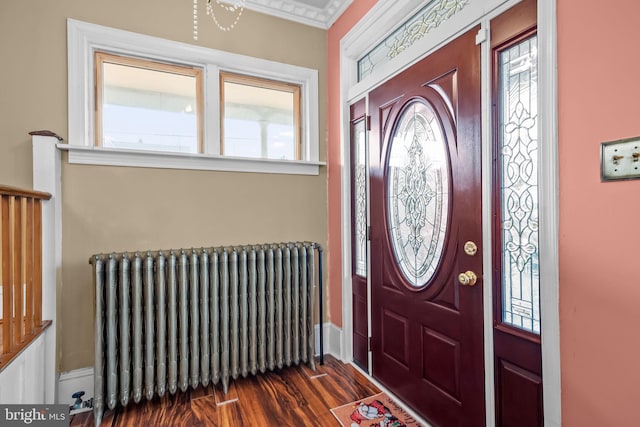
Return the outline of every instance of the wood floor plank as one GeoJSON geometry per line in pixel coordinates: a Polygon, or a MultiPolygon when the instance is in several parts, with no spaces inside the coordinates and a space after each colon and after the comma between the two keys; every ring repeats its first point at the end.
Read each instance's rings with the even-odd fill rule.
{"type": "Polygon", "coordinates": [[[218,406],[226,404],[230,402],[237,401],[238,397],[236,386],[236,382],[232,382],[229,386],[228,390],[226,394],[223,391],[221,387],[216,387],[214,390],[214,397],[215,401],[218,406]]]}
{"type": "Polygon", "coordinates": [[[378,388],[367,380],[366,378],[350,365],[343,364],[335,359],[330,359],[327,363],[332,371],[327,371],[327,375],[313,380],[317,382],[317,388],[321,390],[326,399],[326,403],[329,408],[370,396],[379,392],[378,388]]]}
{"type": "Polygon", "coordinates": [[[232,427],[245,425],[238,403],[237,385],[235,381],[229,385],[228,393],[224,394],[221,387],[216,387],[214,391],[214,399],[216,403],[217,423],[216,425],[220,427],[232,427]]]}
{"type": "Polygon", "coordinates": [[[240,426],[249,425],[243,417],[241,412],[237,401],[218,406],[216,409],[218,416],[217,415],[218,422],[217,426],[222,427],[236,427],[240,426]]]}
{"type": "MultiPolygon", "coordinates": [[[[189,427],[194,426],[211,427],[240,427],[249,426],[270,427],[294,426],[309,427],[336,427],[340,425],[329,409],[378,393],[378,388],[352,366],[327,355],[324,366],[318,365],[315,371],[304,365],[294,366],[279,370],[236,380],[231,383],[227,394],[223,393],[220,385],[196,388],[187,392],[179,392],[172,396],[168,395],[106,412],[101,427],[189,427]]],[[[71,427],[84,427],[93,426],[93,413],[75,415],[71,420],[71,427]]]]}
{"type": "Polygon", "coordinates": [[[149,401],[143,401],[137,404],[130,404],[119,411],[117,420],[115,426],[120,427],[138,427],[144,425],[162,426],[187,425],[191,425],[193,417],[190,406],[190,396],[189,392],[178,392],[173,395],[168,394],[161,397],[157,397],[149,401]]]}
{"type": "Polygon", "coordinates": [[[303,368],[299,367],[295,369],[290,369],[283,372],[284,379],[289,383],[296,384],[296,386],[300,392],[305,398],[306,402],[306,406],[311,413],[317,417],[326,412],[326,409],[329,405],[327,396],[322,383],[318,379],[324,377],[319,377],[313,378],[308,376],[306,371],[303,368]]]}
{"type": "Polygon", "coordinates": [[[306,425],[307,417],[302,408],[306,408],[307,404],[305,399],[295,385],[285,381],[281,372],[277,371],[256,377],[246,378],[236,383],[239,400],[239,405],[245,419],[252,425],[259,425],[261,420],[269,420],[275,425],[306,425]]]}
{"type": "Polygon", "coordinates": [[[191,408],[194,418],[194,425],[216,427],[219,425],[219,416],[214,396],[213,394],[191,400],[191,408]]]}
{"type": "Polygon", "coordinates": [[[190,391],[191,395],[191,399],[197,399],[205,397],[209,397],[209,396],[213,398],[214,394],[214,387],[210,384],[206,387],[200,386],[195,389],[191,389],[190,391]]]}
{"type": "Polygon", "coordinates": [[[72,416],[69,424],[79,427],[93,427],[94,419],[91,410],[86,412],[80,413],[72,416]]]}
{"type": "Polygon", "coordinates": [[[324,427],[333,427],[335,426],[340,427],[341,424],[338,421],[330,412],[327,412],[317,418],[318,425],[324,427]]]}
{"type": "Polygon", "coordinates": [[[315,365],[315,370],[311,369],[307,364],[301,364],[297,366],[302,370],[309,375],[307,376],[313,376],[324,373],[332,371],[332,363],[330,359],[325,359],[325,364],[321,365],[316,362],[315,365]]]}
{"type": "MultiPolygon", "coordinates": [[[[118,414],[115,410],[109,410],[104,413],[101,424],[101,427],[114,427],[116,424],[116,422],[118,414]]],[[[95,424],[93,423],[94,417],[93,419],[93,414],[91,411],[91,417],[90,415],[91,422],[90,426],[91,425],[95,424]]]]}

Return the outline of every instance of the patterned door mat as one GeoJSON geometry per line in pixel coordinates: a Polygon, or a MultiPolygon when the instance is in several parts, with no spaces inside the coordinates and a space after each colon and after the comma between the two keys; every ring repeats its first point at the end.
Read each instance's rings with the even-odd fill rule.
{"type": "Polygon", "coordinates": [[[334,415],[343,427],[422,427],[420,424],[387,395],[383,391],[381,393],[331,409],[332,414],[334,415]]]}

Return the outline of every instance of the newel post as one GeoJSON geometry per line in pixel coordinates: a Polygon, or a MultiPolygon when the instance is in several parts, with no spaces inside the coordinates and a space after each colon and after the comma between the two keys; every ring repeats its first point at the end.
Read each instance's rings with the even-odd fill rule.
{"type": "Polygon", "coordinates": [[[56,145],[62,139],[51,132],[32,132],[33,162],[33,189],[50,193],[53,197],[42,204],[42,318],[52,320],[52,327],[47,329],[45,339],[44,396],[46,405],[56,403],[57,399],[56,393],[58,376],[57,371],[57,300],[58,290],[61,284],[61,266],[62,234],[61,209],[61,155],[56,145]]]}

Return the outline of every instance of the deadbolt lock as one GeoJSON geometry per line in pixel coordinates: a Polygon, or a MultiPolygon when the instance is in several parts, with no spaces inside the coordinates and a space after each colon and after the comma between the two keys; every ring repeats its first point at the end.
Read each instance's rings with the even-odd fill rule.
{"type": "Polygon", "coordinates": [[[467,241],[464,245],[464,250],[466,254],[470,256],[474,256],[477,252],[478,249],[476,244],[475,243],[471,241],[467,241]]]}
{"type": "Polygon", "coordinates": [[[458,275],[458,279],[460,284],[466,286],[474,286],[477,282],[477,275],[472,271],[467,271],[458,275]]]}

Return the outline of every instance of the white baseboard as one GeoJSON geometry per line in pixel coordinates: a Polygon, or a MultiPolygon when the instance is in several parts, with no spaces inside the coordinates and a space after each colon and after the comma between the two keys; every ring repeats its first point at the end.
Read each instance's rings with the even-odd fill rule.
{"type": "MultiPolygon", "coordinates": [[[[324,335],[323,333],[324,338],[323,345],[324,354],[328,354],[340,359],[341,352],[342,330],[332,323],[324,323],[323,325],[324,335]]],[[[316,323],[315,328],[315,341],[316,357],[320,354],[320,337],[319,333],[320,325],[316,323]]]]}
{"type": "Polygon", "coordinates": [[[82,397],[83,400],[87,400],[92,398],[94,394],[94,371],[93,367],[87,367],[68,372],[61,373],[58,382],[58,390],[57,395],[58,399],[58,403],[72,405],[75,400],[72,396],[72,394],[78,391],[84,391],[85,393],[82,397]]]}
{"type": "MultiPolygon", "coordinates": [[[[87,367],[68,372],[61,373],[58,380],[58,387],[57,391],[58,403],[72,405],[76,399],[72,398],[72,394],[78,391],[84,391],[85,393],[82,399],[87,400],[92,398],[94,394],[94,371],[93,367],[87,367]]],[[[329,354],[340,360],[342,336],[342,330],[332,323],[323,323],[324,337],[324,353],[329,354]]],[[[320,340],[319,336],[320,324],[315,324],[315,343],[316,355],[319,355],[320,349],[320,340]]]]}

